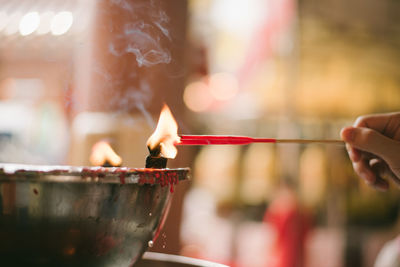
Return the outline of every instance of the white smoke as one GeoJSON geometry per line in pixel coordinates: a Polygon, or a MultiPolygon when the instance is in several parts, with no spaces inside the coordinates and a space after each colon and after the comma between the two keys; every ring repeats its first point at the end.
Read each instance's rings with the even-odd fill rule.
{"type": "Polygon", "coordinates": [[[149,15],[151,22],[147,23],[137,18],[140,16],[132,16],[132,21],[125,25],[123,31],[115,36],[115,40],[111,41],[109,45],[109,51],[112,55],[120,57],[126,54],[134,54],[139,67],[143,66],[148,67],[159,64],[169,64],[171,61],[171,55],[169,50],[162,46],[162,40],[166,38],[171,42],[171,37],[168,28],[169,18],[165,12],[152,0],[149,5],[137,4],[123,0],[111,0],[111,4],[118,5],[121,9],[138,14],[136,15],[145,13],[149,15]]]}
{"type": "Polygon", "coordinates": [[[118,106],[119,108],[117,113],[122,113],[120,114],[129,113],[132,109],[136,109],[141,112],[146,121],[151,127],[155,127],[156,124],[151,114],[147,111],[146,106],[151,100],[153,95],[149,85],[145,80],[141,80],[140,84],[136,87],[131,86],[127,88],[124,92],[120,92],[113,95],[113,96],[109,101],[109,105],[114,106],[118,106]]]}
{"type": "MultiPolygon", "coordinates": [[[[139,68],[146,68],[161,64],[164,65],[171,63],[172,57],[169,48],[172,44],[173,36],[170,24],[170,18],[163,9],[168,4],[162,0],[139,1],[127,0],[104,0],[113,6],[112,10],[110,14],[117,14],[123,17],[126,22],[121,25],[120,22],[109,21],[105,27],[112,35],[108,42],[104,52],[115,57],[123,57],[130,56],[133,62],[123,66],[123,68],[134,67],[135,63],[139,68]]],[[[134,110],[140,112],[151,127],[155,127],[156,123],[147,108],[153,97],[153,91],[150,87],[152,77],[144,75],[139,77],[139,73],[136,68],[131,71],[127,69],[121,69],[121,73],[110,73],[107,66],[98,62],[93,67],[93,72],[102,77],[102,82],[97,85],[103,91],[118,87],[122,90],[117,90],[105,101],[105,105],[112,107],[118,107],[118,114],[130,113],[134,110]]],[[[167,71],[169,76],[174,69],[168,67],[168,70],[158,69],[161,71],[167,71]]]]}
{"type": "Polygon", "coordinates": [[[131,3],[127,2],[129,1],[123,0],[111,0],[110,2],[114,5],[116,5],[122,8],[131,12],[133,11],[133,7],[132,7],[131,3]]]}

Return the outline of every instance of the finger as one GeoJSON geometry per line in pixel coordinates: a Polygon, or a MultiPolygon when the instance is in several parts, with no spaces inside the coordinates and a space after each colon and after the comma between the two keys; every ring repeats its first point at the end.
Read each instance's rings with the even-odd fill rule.
{"type": "MultiPolygon", "coordinates": [[[[376,171],[373,170],[369,163],[369,160],[362,160],[352,165],[356,172],[366,183],[366,184],[380,191],[387,191],[389,187],[389,183],[384,179],[381,178],[376,171]]],[[[377,165],[374,166],[377,167],[377,165]]]]}
{"type": "Polygon", "coordinates": [[[387,180],[392,180],[396,185],[400,187],[400,179],[392,172],[390,168],[383,160],[379,159],[371,159],[369,163],[370,166],[373,171],[377,176],[387,180]]]}
{"type": "Polygon", "coordinates": [[[374,163],[374,161],[371,161],[371,155],[369,154],[365,154],[365,152],[362,156],[361,160],[357,161],[358,162],[353,162],[353,167],[358,176],[365,181],[366,184],[380,191],[387,191],[389,187],[389,183],[384,179],[379,176],[379,171],[378,173],[377,168],[382,168],[378,163],[374,163]],[[375,169],[375,170],[371,167],[370,162],[372,162],[375,169]]]}
{"type": "Polygon", "coordinates": [[[387,164],[382,160],[377,158],[369,159],[369,163],[370,167],[375,174],[376,178],[375,183],[371,186],[378,190],[383,191],[387,191],[389,187],[389,184],[388,179],[390,179],[387,175],[388,167],[387,169],[387,164]]]}
{"type": "Polygon", "coordinates": [[[367,162],[362,160],[363,161],[353,162],[353,168],[357,175],[364,180],[367,184],[372,185],[373,185],[376,183],[377,177],[375,173],[372,170],[367,162]]]}
{"type": "Polygon", "coordinates": [[[371,153],[376,155],[383,159],[390,164],[390,163],[399,158],[398,152],[400,147],[400,142],[391,139],[381,134],[374,130],[368,128],[358,127],[356,128],[352,127],[349,127],[342,129],[341,134],[343,140],[351,146],[357,149],[371,153]]]}
{"type": "Polygon", "coordinates": [[[346,148],[350,158],[353,162],[357,162],[357,161],[361,160],[361,151],[355,148],[348,144],[346,144],[346,148]]]}
{"type": "Polygon", "coordinates": [[[369,115],[361,116],[357,118],[354,124],[354,127],[365,127],[373,129],[379,132],[383,132],[391,118],[397,114],[399,113],[385,113],[383,114],[373,114],[369,115]]]}
{"type": "Polygon", "coordinates": [[[399,129],[400,121],[400,112],[393,112],[395,113],[376,114],[372,115],[362,116],[357,119],[354,124],[355,127],[364,127],[373,129],[390,138],[396,140],[400,140],[400,133],[399,129]]]}
{"type": "Polygon", "coordinates": [[[367,160],[371,159],[376,158],[376,155],[373,154],[368,152],[362,151],[351,146],[352,145],[346,144],[346,148],[348,152],[350,159],[354,162],[356,162],[362,160],[367,160]]]}
{"type": "Polygon", "coordinates": [[[389,184],[386,180],[379,178],[378,178],[373,185],[370,185],[377,190],[384,192],[388,190],[389,188],[389,184]]]}

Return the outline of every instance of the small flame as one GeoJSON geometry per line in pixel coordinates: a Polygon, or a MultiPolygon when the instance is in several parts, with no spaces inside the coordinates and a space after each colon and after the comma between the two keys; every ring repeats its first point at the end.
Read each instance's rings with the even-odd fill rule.
{"type": "Polygon", "coordinates": [[[177,133],[178,131],[178,127],[176,122],[170,110],[166,104],[162,110],[160,116],[156,129],[152,135],[151,135],[147,141],[147,145],[151,151],[152,150],[157,149],[159,146],[160,150],[161,156],[167,158],[176,158],[177,150],[175,146],[176,143],[179,143],[180,139],[177,133]]]}
{"type": "Polygon", "coordinates": [[[95,166],[101,166],[105,164],[107,162],[113,166],[120,166],[122,162],[122,161],[121,157],[117,155],[108,142],[104,141],[98,141],[92,148],[92,152],[90,156],[90,163],[95,166]]]}

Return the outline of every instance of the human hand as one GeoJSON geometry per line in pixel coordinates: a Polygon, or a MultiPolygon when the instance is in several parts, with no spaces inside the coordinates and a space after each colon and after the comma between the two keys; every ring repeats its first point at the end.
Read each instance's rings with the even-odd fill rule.
{"type": "Polygon", "coordinates": [[[365,180],[366,183],[379,190],[386,191],[389,187],[388,178],[400,185],[400,112],[394,113],[378,114],[362,116],[357,119],[352,127],[346,127],[341,130],[341,137],[346,143],[346,147],[354,169],[358,176],[365,180]]]}

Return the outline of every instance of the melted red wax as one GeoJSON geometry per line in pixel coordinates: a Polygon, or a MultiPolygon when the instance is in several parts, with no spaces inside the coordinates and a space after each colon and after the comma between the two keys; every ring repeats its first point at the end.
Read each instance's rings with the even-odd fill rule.
{"type": "Polygon", "coordinates": [[[125,184],[125,177],[126,173],[124,172],[123,172],[119,174],[120,182],[121,184],[125,184]]]}
{"type": "Polygon", "coordinates": [[[88,168],[82,168],[82,177],[89,177],[93,178],[105,176],[105,174],[103,168],[94,169],[88,168]]]}
{"type": "MultiPolygon", "coordinates": [[[[138,169],[139,171],[135,173],[139,176],[139,184],[143,185],[144,184],[159,184],[163,187],[168,185],[170,188],[170,192],[173,193],[174,191],[174,185],[178,184],[179,180],[179,172],[175,170],[164,170],[160,171],[159,169],[154,169],[148,168],[150,169],[138,169]]],[[[126,177],[130,175],[133,169],[125,168],[119,168],[115,169],[103,168],[94,169],[86,168],[82,168],[82,175],[88,177],[100,177],[100,175],[105,176],[105,173],[109,172],[112,173],[119,173],[120,183],[122,184],[126,184],[126,177]]],[[[180,175],[186,176],[186,173],[180,175]]]]}
{"type": "MultiPolygon", "coordinates": [[[[63,175],[80,176],[83,178],[91,178],[97,181],[108,176],[114,176],[119,177],[121,185],[134,181],[137,179],[127,181],[126,178],[139,178],[138,180],[139,184],[158,184],[162,186],[169,186],[170,191],[174,193],[174,186],[181,180],[186,178],[188,174],[189,169],[163,169],[141,168],[115,167],[84,167],[62,166],[52,166],[30,165],[19,165],[12,164],[1,166],[0,171],[1,175],[13,176],[19,173],[24,177],[38,175],[63,175]]],[[[34,190],[33,192],[37,194],[40,192],[34,190]]]]}
{"type": "MultiPolygon", "coordinates": [[[[143,185],[144,184],[159,184],[163,187],[169,185],[171,194],[174,190],[174,186],[179,182],[179,173],[175,170],[163,170],[161,171],[157,169],[138,169],[141,170],[135,173],[139,176],[139,184],[143,185]]],[[[105,176],[105,173],[109,172],[112,173],[118,173],[119,175],[121,185],[126,183],[126,177],[131,174],[132,170],[128,168],[121,168],[110,170],[107,168],[92,169],[86,168],[82,168],[82,175],[88,177],[92,177],[92,178],[96,177],[105,176]]],[[[186,176],[186,172],[182,175],[186,176]]]]}
{"type": "Polygon", "coordinates": [[[160,184],[162,187],[170,185],[170,192],[173,193],[174,191],[174,185],[175,185],[179,182],[179,178],[177,173],[175,172],[177,171],[168,171],[158,172],[154,174],[154,171],[153,171],[149,169],[143,172],[139,173],[139,184],[156,184],[154,183],[160,184]]]}

